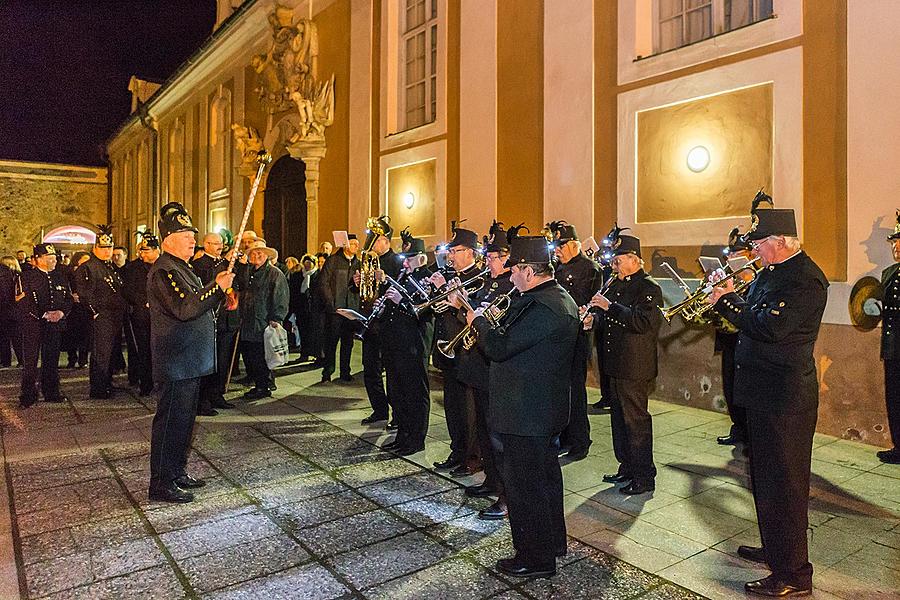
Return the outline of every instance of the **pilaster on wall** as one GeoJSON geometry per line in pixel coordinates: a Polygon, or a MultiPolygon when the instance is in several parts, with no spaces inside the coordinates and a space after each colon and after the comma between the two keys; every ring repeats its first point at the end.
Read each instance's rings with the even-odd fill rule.
{"type": "Polygon", "coordinates": [[[594,149],[593,211],[593,227],[595,235],[604,235],[617,219],[617,94],[618,10],[615,2],[595,0],[593,17],[594,21],[593,35],[594,95],[593,145],[594,149]]]}
{"type": "MultiPolygon", "coordinates": [[[[368,213],[367,209],[372,193],[372,171],[373,129],[378,129],[373,122],[372,101],[367,93],[354,93],[350,95],[349,125],[348,206],[348,231],[363,231],[368,213]]],[[[347,90],[372,90],[373,72],[373,3],[369,0],[351,0],[350,9],[350,78],[347,90]]]]}

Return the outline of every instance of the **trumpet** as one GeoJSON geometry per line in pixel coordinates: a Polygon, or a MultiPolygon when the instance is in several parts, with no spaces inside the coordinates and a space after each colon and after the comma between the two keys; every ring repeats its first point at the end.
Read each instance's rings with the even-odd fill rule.
{"type": "Polygon", "coordinates": [[[435,305],[446,300],[453,293],[464,289],[469,293],[473,293],[481,289],[485,284],[489,269],[485,269],[464,281],[454,284],[448,284],[445,289],[426,301],[413,306],[416,316],[435,305]]]}
{"type": "MultiPolygon", "coordinates": [[[[459,333],[450,340],[441,340],[437,342],[436,347],[443,355],[450,359],[455,358],[455,348],[461,342],[464,349],[469,350],[474,346],[477,340],[477,333],[471,325],[466,325],[459,333]]],[[[497,328],[511,305],[512,295],[520,293],[516,287],[508,292],[497,297],[484,309],[483,314],[492,329],[497,328]]],[[[471,311],[471,307],[465,299],[461,297],[464,307],[471,311]]]]}
{"type": "Polygon", "coordinates": [[[708,303],[707,300],[715,287],[727,281],[736,279],[742,271],[752,271],[753,277],[739,282],[733,290],[740,295],[746,290],[763,268],[758,262],[761,258],[757,257],[743,266],[733,271],[715,284],[702,284],[694,293],[689,293],[689,289],[681,282],[682,287],[685,291],[686,299],[670,307],[659,309],[668,324],[677,315],[681,315],[687,321],[701,320],[711,309],[713,305],[708,303]]]}

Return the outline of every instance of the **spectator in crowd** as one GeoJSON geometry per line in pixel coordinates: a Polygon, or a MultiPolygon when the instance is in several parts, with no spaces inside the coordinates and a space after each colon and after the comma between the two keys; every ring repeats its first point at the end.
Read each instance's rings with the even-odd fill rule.
{"type": "Polygon", "coordinates": [[[285,258],[284,264],[287,270],[285,274],[288,282],[289,292],[290,297],[288,314],[283,325],[288,335],[289,347],[293,352],[299,348],[299,316],[295,313],[296,303],[299,299],[299,288],[292,283],[296,280],[295,274],[302,275],[302,268],[298,259],[293,256],[285,258]]]}
{"type": "Polygon", "coordinates": [[[319,251],[320,254],[324,254],[326,258],[333,253],[333,246],[329,241],[325,241],[320,244],[319,251]]]}
{"type": "MultiPolygon", "coordinates": [[[[321,315],[321,310],[314,310],[313,303],[313,290],[319,271],[317,258],[310,254],[305,254],[301,261],[301,271],[292,274],[292,284],[297,290],[296,300],[292,309],[295,315],[300,331],[300,362],[305,362],[310,359],[317,360],[322,356],[320,336],[321,326],[319,322],[321,315]]],[[[292,303],[294,298],[294,293],[292,287],[292,303]]]]}
{"type": "Polygon", "coordinates": [[[358,289],[353,282],[353,275],[360,269],[360,263],[357,257],[359,242],[355,234],[350,234],[348,244],[327,259],[320,273],[317,291],[320,299],[322,311],[325,315],[323,372],[321,382],[329,382],[335,370],[335,355],[339,340],[341,344],[340,357],[340,375],[343,380],[352,380],[350,364],[354,339],[354,323],[338,314],[336,310],[340,308],[360,310],[358,289]]]}
{"type": "Polygon", "coordinates": [[[19,263],[13,256],[3,256],[0,260],[0,367],[12,367],[12,355],[15,354],[17,362],[21,365],[23,360],[22,353],[21,338],[18,334],[18,324],[16,298],[22,294],[21,279],[21,268],[19,263]]]}
{"type": "Polygon", "coordinates": [[[112,259],[113,265],[117,270],[121,270],[125,265],[128,259],[128,251],[125,247],[121,246],[115,246],[113,250],[112,259]]]}
{"type": "MultiPolygon", "coordinates": [[[[91,316],[85,304],[79,300],[77,293],[73,293],[74,305],[67,318],[68,323],[63,335],[62,348],[68,355],[68,368],[83,368],[87,366],[91,341],[91,316]]],[[[70,289],[75,290],[76,271],[90,258],[89,252],[79,251],[74,253],[67,274],[70,289]]]]}

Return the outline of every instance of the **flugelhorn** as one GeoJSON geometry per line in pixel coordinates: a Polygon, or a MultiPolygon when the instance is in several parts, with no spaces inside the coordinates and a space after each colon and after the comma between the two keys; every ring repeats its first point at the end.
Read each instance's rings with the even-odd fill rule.
{"type": "Polygon", "coordinates": [[[749,270],[754,276],[747,280],[743,280],[735,286],[734,291],[739,294],[743,293],[755,279],[763,267],[759,262],[760,258],[756,257],[738,269],[734,270],[721,280],[714,284],[708,283],[702,283],[699,289],[692,293],[684,300],[672,306],[665,308],[659,307],[666,321],[670,323],[676,315],[681,315],[685,320],[693,321],[704,316],[713,307],[707,301],[714,288],[727,281],[736,279],[741,272],[749,270]]]}
{"type": "MultiPolygon", "coordinates": [[[[465,350],[471,349],[477,341],[477,333],[471,325],[467,325],[450,340],[441,340],[437,342],[436,347],[443,355],[450,359],[455,358],[455,349],[461,341],[465,350]]],[[[508,292],[497,297],[484,309],[483,315],[492,329],[497,328],[511,305],[512,295],[520,293],[516,287],[508,292]]],[[[463,298],[464,305],[471,311],[471,306],[463,298]]]]}
{"type": "Polygon", "coordinates": [[[484,286],[486,278],[490,270],[486,268],[464,281],[459,282],[455,284],[448,284],[446,288],[424,302],[414,305],[414,309],[416,316],[435,305],[446,300],[453,293],[465,289],[469,294],[479,290],[484,286]]]}

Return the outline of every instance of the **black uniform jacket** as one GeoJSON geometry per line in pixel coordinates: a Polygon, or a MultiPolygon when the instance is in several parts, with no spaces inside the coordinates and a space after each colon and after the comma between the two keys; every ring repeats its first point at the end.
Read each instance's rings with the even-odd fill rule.
{"type": "Polygon", "coordinates": [[[104,313],[114,315],[124,313],[127,306],[122,293],[122,281],[112,262],[101,260],[92,254],[89,260],[82,264],[75,272],[76,290],[80,301],[94,314],[104,313]]]}
{"type": "Polygon", "coordinates": [[[602,353],[601,362],[604,375],[629,380],[649,380],[655,378],[658,370],[657,355],[657,337],[662,318],[659,308],[662,304],[662,293],[658,284],[642,269],[633,274],[612,282],[606,294],[611,303],[608,310],[596,313],[595,318],[598,322],[598,354],[602,353]]]}
{"type": "Polygon", "coordinates": [[[893,360],[900,359],[900,308],[900,263],[895,263],[883,271],[881,277],[882,295],[883,299],[882,312],[881,349],[880,355],[883,360],[893,360]]]}
{"type": "Polygon", "coordinates": [[[241,340],[258,343],[263,341],[263,333],[271,320],[283,324],[288,312],[289,302],[289,291],[286,278],[279,269],[266,262],[259,269],[249,266],[248,282],[240,297],[241,327],[241,340]]]}
{"type": "Polygon", "coordinates": [[[818,384],[813,352],[826,303],[828,282],[824,274],[806,253],[802,251],[784,262],[766,267],[751,285],[745,299],[734,293],[723,296],[715,305],[715,310],[740,329],[735,356],[735,403],[746,408],[782,413],[796,413],[814,409],[818,404],[818,384]]]}
{"type": "Polygon", "coordinates": [[[555,277],[560,284],[572,297],[578,306],[586,305],[602,284],[602,274],[596,262],[586,257],[583,253],[579,253],[566,263],[561,263],[557,266],[555,277]]]}
{"type": "Polygon", "coordinates": [[[359,259],[354,256],[348,260],[342,249],[328,258],[321,270],[316,283],[316,287],[320,297],[320,305],[325,312],[332,313],[338,308],[347,308],[359,311],[359,293],[352,280],[354,273],[360,269],[359,259]]]}
{"type": "MultiPolygon", "coordinates": [[[[490,362],[483,350],[476,346],[469,351],[464,350],[461,343],[456,346],[456,352],[459,357],[458,366],[456,373],[458,379],[471,387],[484,390],[489,390],[489,372],[490,362]]],[[[500,296],[507,293],[514,287],[510,279],[511,271],[507,271],[494,278],[488,278],[484,287],[479,290],[469,297],[470,304],[475,310],[483,303],[491,303],[500,296]]]]}
{"type": "Polygon", "coordinates": [[[149,311],[147,293],[147,278],[152,265],[139,259],[136,259],[126,264],[121,271],[121,276],[123,280],[123,294],[130,308],[130,313],[135,317],[141,319],[149,319],[149,311]]]}
{"type": "Polygon", "coordinates": [[[400,359],[404,358],[421,360],[425,350],[424,343],[427,322],[432,318],[430,309],[417,316],[414,311],[413,302],[419,303],[423,300],[416,293],[416,288],[409,281],[410,277],[415,277],[417,281],[426,278],[430,274],[428,268],[424,267],[416,270],[409,276],[401,277],[397,280],[403,286],[412,302],[406,296],[398,305],[386,299],[385,311],[379,320],[383,339],[384,348],[394,356],[400,359]]]}
{"type": "Polygon", "coordinates": [[[223,291],[213,282],[204,286],[186,261],[164,252],[151,268],[148,277],[148,298],[151,314],[151,345],[153,360],[154,382],[164,382],[195,378],[214,373],[216,368],[215,323],[214,311],[225,296],[223,291]]]}
{"type": "MultiPolygon", "coordinates": [[[[72,308],[73,302],[66,275],[63,270],[58,268],[48,273],[38,268],[34,268],[22,273],[21,279],[24,296],[20,301],[25,319],[40,321],[46,312],[59,310],[68,315],[72,308]]],[[[47,325],[61,330],[65,328],[66,320],[65,318],[56,323],[50,323],[45,321],[47,325]]]]}
{"type": "Polygon", "coordinates": [[[204,285],[214,280],[218,270],[217,268],[221,263],[226,262],[224,258],[216,258],[204,252],[200,257],[190,262],[194,271],[204,284],[204,285]]]}
{"type": "Polygon", "coordinates": [[[531,289],[515,300],[499,328],[491,329],[485,317],[479,317],[472,321],[478,337],[478,345],[492,362],[490,366],[490,396],[489,427],[494,432],[524,436],[546,436],[559,434],[568,422],[570,406],[569,399],[570,374],[576,340],[580,326],[577,307],[570,295],[552,279],[531,289]]]}
{"type": "MultiPolygon", "coordinates": [[[[434,338],[435,342],[442,340],[448,341],[461,331],[465,321],[460,319],[457,309],[451,307],[435,315],[434,338]]],[[[456,358],[450,360],[435,348],[432,354],[432,361],[435,367],[441,370],[448,370],[456,368],[459,363],[459,358],[463,351],[460,345],[456,352],[456,358]]],[[[480,270],[474,262],[469,268],[459,272],[443,273],[448,281],[452,278],[457,277],[463,282],[477,274],[480,270]]]]}

